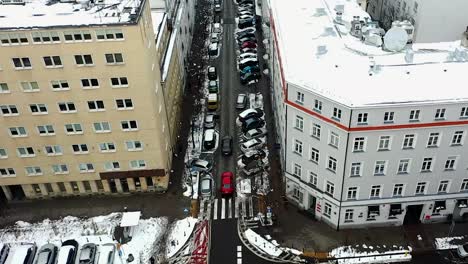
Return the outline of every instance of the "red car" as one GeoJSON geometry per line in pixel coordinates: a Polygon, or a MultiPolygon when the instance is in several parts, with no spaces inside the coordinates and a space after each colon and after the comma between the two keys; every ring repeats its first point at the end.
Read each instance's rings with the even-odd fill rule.
{"type": "Polygon", "coordinates": [[[257,46],[257,44],[255,42],[251,41],[245,41],[247,42],[243,42],[241,46],[241,49],[248,48],[256,48],[257,46]]]}
{"type": "Polygon", "coordinates": [[[233,194],[235,189],[234,182],[234,176],[232,172],[228,171],[227,172],[223,172],[221,176],[221,194],[222,196],[227,195],[231,195],[233,194]]]}

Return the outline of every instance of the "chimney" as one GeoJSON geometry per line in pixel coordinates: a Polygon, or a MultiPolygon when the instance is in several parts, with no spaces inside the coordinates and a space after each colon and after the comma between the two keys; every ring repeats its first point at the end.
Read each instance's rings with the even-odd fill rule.
{"type": "Polygon", "coordinates": [[[465,32],[463,33],[461,41],[461,46],[466,47],[464,48],[468,48],[468,27],[467,27],[465,32]]]}

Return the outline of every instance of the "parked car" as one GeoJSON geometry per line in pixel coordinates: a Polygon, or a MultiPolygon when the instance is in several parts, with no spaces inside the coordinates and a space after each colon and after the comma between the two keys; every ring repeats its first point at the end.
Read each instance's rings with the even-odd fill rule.
{"type": "Polygon", "coordinates": [[[224,156],[228,156],[232,154],[233,142],[233,140],[231,136],[224,136],[222,140],[222,153],[224,156]]]}
{"type": "Polygon", "coordinates": [[[256,33],[245,32],[243,32],[239,34],[236,34],[236,40],[239,40],[246,37],[254,37],[252,38],[256,37],[255,34],[256,33]]]}
{"type": "Polygon", "coordinates": [[[240,46],[241,49],[248,48],[257,48],[257,43],[252,41],[247,41],[243,42],[240,46]]]}
{"type": "Polygon", "coordinates": [[[213,21],[215,23],[220,23],[221,21],[220,16],[219,15],[215,15],[213,21]]]}
{"type": "Polygon", "coordinates": [[[239,94],[238,94],[236,102],[236,109],[240,110],[245,109],[245,108],[247,104],[247,95],[243,93],[239,94]]]}
{"type": "Polygon", "coordinates": [[[202,197],[209,198],[211,197],[213,189],[213,180],[211,176],[212,175],[206,174],[201,178],[200,183],[200,193],[202,197]]]}
{"type": "Polygon", "coordinates": [[[235,189],[234,182],[234,176],[232,172],[228,171],[221,173],[221,195],[224,196],[232,195],[233,194],[235,189]]]}
{"type": "Polygon", "coordinates": [[[248,28],[246,27],[251,27],[255,26],[256,22],[255,23],[255,18],[251,18],[247,19],[240,19],[238,24],[238,28],[241,29],[248,28]]]}
{"type": "Polygon", "coordinates": [[[209,45],[208,52],[209,56],[217,56],[218,54],[218,43],[212,43],[209,45]]]}
{"type": "Polygon", "coordinates": [[[243,15],[239,15],[239,19],[241,20],[252,19],[254,18],[254,15],[250,14],[245,14],[243,15]]]}
{"type": "Polygon", "coordinates": [[[217,33],[211,33],[210,38],[211,43],[218,43],[220,41],[219,34],[217,33]]]}
{"type": "Polygon", "coordinates": [[[262,119],[255,117],[251,117],[253,118],[248,119],[243,123],[242,128],[242,132],[245,133],[250,130],[252,129],[263,128],[265,125],[265,121],[262,119]]]}
{"type": "Polygon", "coordinates": [[[267,135],[267,131],[266,128],[256,128],[258,129],[253,129],[248,131],[244,134],[241,137],[241,139],[246,141],[257,138],[262,137],[267,135]]]}
{"type": "Polygon", "coordinates": [[[215,67],[214,66],[210,66],[209,68],[208,66],[208,76],[209,80],[217,80],[218,76],[217,75],[217,71],[215,67]]]}
{"type": "Polygon", "coordinates": [[[242,35],[243,34],[249,33],[251,34],[255,34],[256,30],[255,27],[247,27],[249,28],[239,29],[236,33],[236,37],[238,37],[242,35]]]}
{"type": "Polygon", "coordinates": [[[254,162],[257,166],[260,161],[263,165],[268,163],[268,159],[266,153],[262,149],[258,149],[256,150],[249,151],[239,157],[237,163],[238,167],[242,169],[243,168],[254,162]]]}
{"type": "Polygon", "coordinates": [[[221,5],[219,4],[215,4],[214,9],[215,12],[218,13],[222,11],[221,5]]]}
{"type": "Polygon", "coordinates": [[[238,5],[238,9],[239,11],[248,10],[254,10],[255,8],[253,4],[251,3],[241,3],[238,5]]]}
{"type": "Polygon", "coordinates": [[[256,73],[252,73],[248,72],[250,73],[241,74],[240,78],[240,82],[244,85],[249,83],[252,82],[257,82],[260,76],[260,75],[256,73]]]}
{"type": "Polygon", "coordinates": [[[258,53],[257,48],[241,48],[240,50],[240,54],[247,53],[256,53],[254,54],[258,53]]]}
{"type": "Polygon", "coordinates": [[[11,247],[10,246],[9,244],[0,244],[0,264],[4,264],[10,252],[11,247]]]}
{"type": "Polygon", "coordinates": [[[238,115],[238,118],[241,123],[243,123],[248,119],[255,117],[259,118],[263,116],[263,111],[259,109],[248,109],[242,112],[238,115]]]}
{"type": "Polygon", "coordinates": [[[210,129],[208,128],[214,128],[216,124],[216,116],[213,114],[206,114],[204,120],[204,128],[210,129]]]}
{"type": "Polygon", "coordinates": [[[32,264],[35,256],[36,255],[37,247],[34,243],[20,243],[22,244],[16,246],[11,249],[5,261],[6,264],[32,264]]]}
{"type": "Polygon", "coordinates": [[[260,67],[257,65],[253,65],[255,66],[246,66],[245,68],[241,69],[241,74],[252,73],[260,73],[260,67]]]}
{"type": "MultiPolygon", "coordinates": [[[[35,264],[55,264],[58,251],[58,247],[53,244],[49,243],[44,245],[40,248],[40,249],[35,259],[35,264]]],[[[82,263],[84,264],[88,264],[89,263],[82,263]]],[[[80,264],[82,264],[80,260],[80,264]]]]}
{"type": "Polygon", "coordinates": [[[248,66],[253,66],[257,65],[258,67],[258,59],[249,58],[247,59],[241,60],[239,63],[239,69],[242,69],[248,66]]]}
{"type": "Polygon", "coordinates": [[[252,42],[256,44],[257,44],[257,41],[255,37],[244,37],[238,40],[237,41],[238,45],[241,46],[246,42],[252,42]]]}
{"type": "Polygon", "coordinates": [[[212,81],[209,81],[208,85],[208,89],[209,93],[218,93],[218,81],[214,80],[210,80],[212,81]]]}
{"type": "Polygon", "coordinates": [[[259,149],[263,147],[266,143],[266,138],[264,137],[260,138],[258,138],[252,139],[241,144],[240,147],[241,151],[244,153],[248,152],[249,151],[259,149]]]}
{"type": "Polygon", "coordinates": [[[460,258],[468,258],[468,243],[464,243],[466,244],[460,245],[457,247],[457,252],[460,258]]]}
{"type": "Polygon", "coordinates": [[[106,243],[99,246],[99,251],[98,260],[96,264],[114,264],[114,260],[116,248],[116,245],[113,243],[106,243]]]}
{"type": "Polygon", "coordinates": [[[244,4],[248,3],[253,4],[254,2],[254,0],[240,0],[239,3],[240,4],[244,4]]]}
{"type": "MultiPolygon", "coordinates": [[[[220,22],[216,22],[213,24],[212,31],[212,32],[217,33],[221,33],[222,29],[221,28],[220,22]]],[[[218,17],[219,19],[219,16],[218,17]]]]}
{"type": "Polygon", "coordinates": [[[63,242],[60,248],[56,264],[75,264],[75,260],[76,258],[79,245],[77,241],[72,239],[71,240],[67,240],[63,242]]]}
{"type": "Polygon", "coordinates": [[[201,159],[194,159],[189,163],[189,167],[191,171],[210,172],[212,169],[212,164],[209,162],[205,160],[201,159]]]}
{"type": "Polygon", "coordinates": [[[204,135],[203,146],[205,150],[211,150],[216,146],[217,138],[214,129],[206,129],[204,135]]]}
{"type": "Polygon", "coordinates": [[[80,251],[78,261],[79,259],[79,264],[94,264],[96,255],[97,253],[97,248],[96,244],[92,243],[87,243],[82,246],[80,251]]]}
{"type": "Polygon", "coordinates": [[[208,93],[207,108],[210,110],[216,110],[218,107],[218,94],[214,93],[210,93],[209,95],[208,93]]]}

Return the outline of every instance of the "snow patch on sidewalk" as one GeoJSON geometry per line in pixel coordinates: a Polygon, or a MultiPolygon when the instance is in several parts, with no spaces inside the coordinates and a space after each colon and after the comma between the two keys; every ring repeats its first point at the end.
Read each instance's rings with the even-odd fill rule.
{"type": "Polygon", "coordinates": [[[459,236],[455,237],[449,237],[435,238],[435,244],[437,249],[439,250],[454,249],[458,247],[458,245],[463,244],[468,237],[466,236],[459,236]]]}
{"type": "Polygon", "coordinates": [[[344,246],[334,249],[330,252],[330,256],[340,259],[338,261],[339,264],[357,263],[383,263],[402,262],[406,262],[411,260],[411,255],[410,253],[412,249],[410,247],[407,249],[403,247],[399,247],[393,246],[394,250],[389,250],[384,252],[373,250],[375,248],[364,244],[360,247],[344,246]]]}
{"type": "Polygon", "coordinates": [[[188,217],[181,220],[176,221],[171,230],[167,240],[166,253],[166,257],[170,258],[176,254],[186,243],[190,237],[194,229],[198,219],[192,217],[188,217]]]}
{"type": "Polygon", "coordinates": [[[256,233],[250,229],[247,229],[244,233],[249,243],[253,245],[260,250],[271,256],[276,257],[280,256],[283,252],[283,250],[266,239],[256,233]]]}

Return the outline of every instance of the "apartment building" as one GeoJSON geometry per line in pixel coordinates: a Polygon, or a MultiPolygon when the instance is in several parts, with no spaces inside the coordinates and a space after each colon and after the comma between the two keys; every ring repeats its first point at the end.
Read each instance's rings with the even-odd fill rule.
{"type": "Polygon", "coordinates": [[[0,87],[1,130],[0,151],[0,186],[7,199],[37,198],[55,196],[162,191],[167,189],[172,156],[167,110],[172,108],[166,104],[162,91],[149,3],[145,1],[115,2],[99,1],[93,2],[67,3],[52,1],[48,2],[32,0],[21,5],[0,5],[1,20],[0,29],[0,87]]]}
{"type": "Polygon", "coordinates": [[[374,0],[368,2],[367,10],[373,19],[380,21],[382,25],[385,29],[389,29],[393,21],[398,20],[409,20],[415,26],[414,35],[414,42],[419,43],[442,42],[459,40],[462,34],[468,26],[468,18],[465,11],[468,10],[468,2],[463,0],[453,0],[448,2],[433,0],[374,0]]]}
{"type": "Polygon", "coordinates": [[[279,0],[263,1],[264,31],[269,41],[272,100],[274,104],[277,140],[281,145],[281,156],[287,197],[313,217],[337,229],[439,222],[455,219],[468,219],[468,154],[466,150],[468,127],[468,92],[461,84],[468,65],[468,51],[460,41],[430,44],[414,44],[398,52],[389,52],[379,47],[369,45],[350,34],[348,24],[358,16],[364,20],[369,17],[356,3],[331,0],[319,1],[298,0],[293,4],[279,0]],[[301,34],[297,34],[296,28],[301,28],[301,34]]]}

